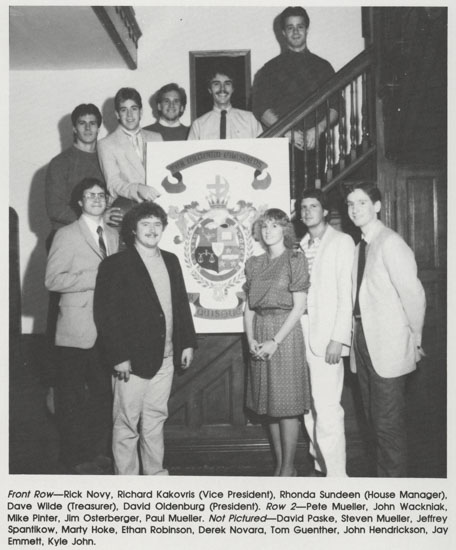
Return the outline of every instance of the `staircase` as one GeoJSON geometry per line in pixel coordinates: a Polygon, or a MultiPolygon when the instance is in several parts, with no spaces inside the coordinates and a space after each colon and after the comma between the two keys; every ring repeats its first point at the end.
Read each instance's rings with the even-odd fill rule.
{"type": "Polygon", "coordinates": [[[373,49],[369,47],[347,64],[314,93],[263,133],[259,138],[280,137],[290,134],[290,143],[294,146],[290,147],[290,194],[292,199],[296,199],[302,183],[297,181],[297,165],[300,161],[304,166],[302,187],[306,189],[315,187],[327,192],[349,176],[362,165],[369,161],[374,162],[376,150],[375,122],[374,61],[373,49]],[[315,154],[311,156],[316,166],[309,166],[309,152],[306,147],[299,149],[295,143],[295,134],[306,127],[315,126],[320,119],[323,111],[326,121],[325,140],[316,140],[315,154]],[[338,121],[333,127],[329,123],[330,104],[338,106],[338,121]],[[318,175],[312,182],[308,172],[318,175]],[[326,150],[319,151],[322,142],[326,150]],[[322,157],[324,166],[320,165],[322,157]]]}

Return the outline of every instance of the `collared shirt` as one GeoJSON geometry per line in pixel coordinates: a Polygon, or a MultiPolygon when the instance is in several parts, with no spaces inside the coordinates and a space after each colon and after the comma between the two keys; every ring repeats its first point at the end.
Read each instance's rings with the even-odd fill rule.
{"type": "MultiPolygon", "coordinates": [[[[260,123],[251,112],[235,108],[229,106],[223,110],[227,111],[226,118],[226,138],[230,139],[255,138],[262,133],[263,129],[260,123]]],[[[201,140],[220,139],[220,122],[222,109],[214,106],[213,110],[201,116],[193,122],[189,133],[188,140],[201,140]]]]}
{"type": "Polygon", "coordinates": [[[143,138],[140,127],[136,132],[130,132],[123,127],[122,126],[122,131],[127,135],[140,159],[144,165],[144,142],[143,138]]]}
{"type": "Polygon", "coordinates": [[[381,226],[378,219],[376,219],[369,228],[368,232],[366,234],[362,233],[362,237],[366,242],[368,246],[372,240],[377,232],[380,230],[381,226]]]}
{"type": "Polygon", "coordinates": [[[106,230],[103,221],[97,222],[85,214],[84,213],[80,215],[86,224],[95,242],[97,247],[99,246],[99,236],[97,232],[98,227],[101,226],[103,230],[103,238],[106,247],[107,255],[109,255],[109,251],[108,244],[106,236],[106,230]]]}
{"type": "Polygon", "coordinates": [[[323,237],[327,228],[326,224],[324,230],[319,237],[312,238],[310,234],[311,233],[307,233],[300,242],[300,246],[306,257],[308,264],[309,275],[311,274],[313,265],[315,259],[323,237]]]}

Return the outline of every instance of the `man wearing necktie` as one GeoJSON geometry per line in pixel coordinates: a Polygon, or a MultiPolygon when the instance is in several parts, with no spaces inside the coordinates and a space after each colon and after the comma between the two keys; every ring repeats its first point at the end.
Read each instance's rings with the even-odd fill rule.
{"type": "Polygon", "coordinates": [[[141,128],[140,123],[142,115],[142,100],[140,94],[133,88],[121,88],[116,94],[114,101],[116,116],[119,122],[117,129],[98,143],[98,154],[101,168],[105,178],[110,195],[113,199],[122,198],[115,203],[126,210],[138,202],[155,200],[160,194],[159,190],[151,186],[146,185],[146,170],[145,163],[147,142],[163,141],[162,136],[155,132],[147,131],[141,128]]]}
{"type": "Polygon", "coordinates": [[[60,298],[55,340],[57,364],[55,395],[55,412],[60,434],[61,461],[69,473],[86,474],[103,474],[110,465],[110,444],[112,399],[109,372],[102,366],[93,314],[93,299],[98,266],[105,257],[118,251],[118,232],[104,223],[103,216],[106,209],[108,195],[106,185],[96,178],[84,178],[74,189],[72,201],[81,213],[79,219],[57,231],[50,250],[46,270],[45,284],[49,291],[59,292],[60,298]]]}
{"type": "Polygon", "coordinates": [[[371,182],[360,182],[351,187],[347,196],[348,214],[353,223],[361,229],[362,239],[356,249],[352,275],[354,307],[354,329],[351,353],[351,367],[358,377],[365,414],[373,437],[377,475],[381,477],[407,477],[407,450],[405,416],[405,389],[406,375],[416,369],[416,364],[424,354],[421,343],[426,304],[424,289],[417,276],[417,267],[413,251],[397,233],[387,227],[376,217],[381,208],[381,195],[379,189],[371,182]]]}
{"type": "Polygon", "coordinates": [[[232,107],[231,103],[231,99],[235,90],[234,85],[234,79],[229,68],[225,67],[219,67],[209,75],[208,82],[208,91],[213,100],[213,109],[209,112],[196,119],[191,126],[188,139],[193,140],[232,139],[251,138],[255,138],[262,133],[263,129],[259,122],[251,112],[232,107]]]}

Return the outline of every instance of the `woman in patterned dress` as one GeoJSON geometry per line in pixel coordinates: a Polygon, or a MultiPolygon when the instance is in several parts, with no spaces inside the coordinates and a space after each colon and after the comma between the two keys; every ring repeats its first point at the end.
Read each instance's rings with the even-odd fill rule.
{"type": "Polygon", "coordinates": [[[272,208],[266,211],[258,221],[259,239],[267,253],[249,258],[246,264],[246,279],[245,288],[247,300],[244,316],[244,325],[251,357],[247,388],[247,407],[260,415],[266,415],[273,445],[276,461],[275,476],[296,476],[294,461],[300,426],[300,416],[310,409],[310,388],[308,368],[305,359],[305,351],[300,319],[306,308],[306,292],[309,286],[309,277],[306,258],[303,253],[293,250],[294,232],[288,216],[281,210],[272,208]]]}

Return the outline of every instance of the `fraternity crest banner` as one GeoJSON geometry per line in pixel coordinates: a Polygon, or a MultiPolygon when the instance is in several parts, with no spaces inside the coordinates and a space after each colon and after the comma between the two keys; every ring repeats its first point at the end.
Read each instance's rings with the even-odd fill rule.
{"type": "Polygon", "coordinates": [[[242,318],[245,301],[243,286],[245,281],[244,270],[247,258],[264,252],[252,233],[252,224],[267,208],[276,207],[290,214],[288,140],[284,138],[258,139],[164,142],[151,142],[147,144],[147,184],[157,189],[162,195],[156,200],[165,210],[168,216],[168,224],[159,247],[175,253],[180,260],[197,333],[243,332],[242,318]]]}

